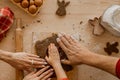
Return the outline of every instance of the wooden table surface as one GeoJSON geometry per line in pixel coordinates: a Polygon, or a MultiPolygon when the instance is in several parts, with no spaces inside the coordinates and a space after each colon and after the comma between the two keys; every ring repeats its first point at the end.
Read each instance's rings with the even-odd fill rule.
{"type": "MultiPolygon", "coordinates": [[[[81,44],[85,45],[86,46],[92,51],[96,52],[99,54],[107,55],[104,51],[103,49],[106,45],[107,42],[116,42],[114,41],[120,42],[120,38],[116,37],[112,35],[108,32],[107,31],[101,36],[94,36],[92,33],[92,26],[91,28],[88,24],[88,20],[97,17],[101,16],[105,9],[112,5],[116,4],[120,4],[120,0],[69,0],[71,2],[69,6],[67,8],[67,15],[64,17],[59,17],[55,15],[56,9],[57,11],[57,6],[56,1],[58,0],[45,0],[43,5],[38,16],[33,17],[29,15],[20,9],[16,6],[12,4],[9,0],[1,0],[0,3],[0,8],[7,6],[11,8],[15,14],[15,17],[18,18],[22,18],[23,22],[23,24],[21,25],[25,26],[24,31],[24,51],[31,53],[30,52],[31,44],[31,38],[32,32],[38,33],[38,34],[42,32],[65,32],[70,34],[79,33],[80,33],[81,39],[82,39],[81,44]],[[83,22],[81,25],[80,22],[83,21],[83,22]],[[36,22],[39,20],[40,20],[40,22],[36,22]]],[[[79,67],[78,76],[78,80],[118,80],[118,79],[111,75],[101,70],[85,65],[80,65],[79,67]]],[[[15,69],[6,63],[2,61],[0,61],[0,80],[15,80],[15,69]]],[[[15,50],[14,38],[15,24],[13,24],[12,28],[8,33],[7,37],[0,43],[0,49],[1,49],[14,52],[15,50]]],[[[119,54],[113,54],[112,56],[120,57],[120,52],[119,54]]],[[[120,45],[118,48],[120,49],[120,45]]]]}

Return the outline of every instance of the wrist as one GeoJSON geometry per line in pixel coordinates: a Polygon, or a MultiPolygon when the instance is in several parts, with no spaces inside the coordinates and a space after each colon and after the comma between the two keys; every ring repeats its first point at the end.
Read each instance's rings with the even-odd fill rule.
{"type": "Polygon", "coordinates": [[[53,67],[57,76],[57,80],[63,80],[67,79],[67,76],[64,70],[63,69],[62,65],[59,63],[58,64],[54,64],[54,66],[53,67]]]}
{"type": "Polygon", "coordinates": [[[12,53],[6,51],[0,50],[0,56],[1,54],[0,59],[6,62],[7,61],[11,59],[11,55],[12,53]]]}
{"type": "Polygon", "coordinates": [[[57,68],[58,66],[58,68],[62,66],[60,62],[56,63],[55,62],[52,66],[54,67],[52,68],[57,68]]]}
{"type": "Polygon", "coordinates": [[[60,73],[63,69],[62,65],[59,63],[55,64],[54,63],[53,67],[55,71],[60,71],[60,73]]]}
{"type": "Polygon", "coordinates": [[[84,64],[91,65],[94,61],[95,63],[95,59],[100,56],[97,56],[97,54],[90,52],[86,53],[88,54],[84,54],[84,56],[80,59],[82,59],[82,63],[84,64]]]}

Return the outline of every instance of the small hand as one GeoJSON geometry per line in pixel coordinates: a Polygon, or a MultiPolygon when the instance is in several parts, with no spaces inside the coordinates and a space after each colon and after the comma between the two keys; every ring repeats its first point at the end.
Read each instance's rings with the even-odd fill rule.
{"type": "Polygon", "coordinates": [[[57,38],[58,45],[59,44],[66,54],[69,60],[62,60],[62,63],[69,64],[77,65],[82,63],[83,62],[82,59],[83,59],[85,55],[89,55],[91,52],[85,47],[80,44],[80,43],[70,36],[65,34],[59,34],[59,36],[58,34],[59,38],[57,38]]]}
{"type": "Polygon", "coordinates": [[[8,63],[14,67],[18,69],[22,69],[23,71],[23,69],[29,71],[30,71],[31,68],[39,68],[46,67],[43,65],[47,64],[45,60],[40,58],[38,57],[40,56],[35,55],[22,52],[18,52],[20,53],[14,53],[11,55],[11,59],[8,63]],[[33,60],[33,65],[32,63],[33,60]]]}
{"type": "Polygon", "coordinates": [[[49,66],[46,66],[46,67],[36,72],[32,72],[26,76],[25,77],[23,80],[51,80],[51,78],[50,77],[53,75],[53,69],[49,69],[49,70],[47,70],[49,68],[49,66]],[[46,70],[47,70],[47,71],[46,70]]]}
{"type": "Polygon", "coordinates": [[[53,66],[56,64],[60,64],[60,58],[59,53],[56,46],[55,45],[51,43],[48,48],[48,51],[49,57],[46,56],[46,59],[49,64],[53,66]]]}
{"type": "Polygon", "coordinates": [[[46,56],[46,59],[49,64],[52,65],[52,66],[54,69],[57,76],[57,80],[59,80],[63,78],[67,78],[66,74],[63,69],[61,64],[60,59],[59,53],[57,47],[53,44],[51,43],[48,48],[48,51],[49,57],[46,56]]]}

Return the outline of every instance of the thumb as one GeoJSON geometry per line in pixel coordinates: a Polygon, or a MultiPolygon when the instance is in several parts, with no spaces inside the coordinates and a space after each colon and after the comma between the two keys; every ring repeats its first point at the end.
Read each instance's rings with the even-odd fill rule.
{"type": "Polygon", "coordinates": [[[49,59],[47,55],[45,58],[48,63],[49,59]]]}
{"type": "Polygon", "coordinates": [[[69,60],[64,59],[60,61],[62,62],[61,63],[69,65],[71,64],[69,60]]]}

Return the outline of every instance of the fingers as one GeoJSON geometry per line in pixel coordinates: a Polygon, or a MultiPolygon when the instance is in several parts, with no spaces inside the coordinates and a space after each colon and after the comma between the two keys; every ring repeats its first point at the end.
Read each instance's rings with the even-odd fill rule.
{"type": "Polygon", "coordinates": [[[49,63],[45,62],[35,61],[32,62],[32,60],[25,60],[26,67],[25,65],[26,70],[29,71],[27,69],[32,68],[41,68],[45,67],[45,65],[49,63]],[[33,63],[33,64],[32,65],[32,63],[33,63]]]}
{"type": "Polygon", "coordinates": [[[48,61],[49,61],[49,59],[46,55],[45,59],[48,61]]]}
{"type": "Polygon", "coordinates": [[[53,74],[53,69],[50,69],[40,75],[39,78],[40,80],[44,78],[44,77],[48,75],[48,76],[52,74],[53,74]]]}
{"type": "Polygon", "coordinates": [[[35,75],[38,76],[40,75],[47,70],[50,66],[46,66],[46,67],[38,71],[35,75]]]}
{"type": "Polygon", "coordinates": [[[51,47],[51,43],[48,47],[48,55],[51,56],[52,54],[51,55],[52,52],[51,47]]]}
{"type": "Polygon", "coordinates": [[[38,55],[30,54],[26,54],[30,57],[34,57],[39,58],[39,56],[38,55]]]}
{"type": "Polygon", "coordinates": [[[63,36],[67,39],[65,40],[68,40],[69,43],[72,44],[76,43],[75,39],[69,35],[65,35],[63,36]]]}
{"type": "Polygon", "coordinates": [[[46,56],[45,58],[47,62],[49,62],[49,58],[46,56]]]}
{"type": "Polygon", "coordinates": [[[31,75],[35,74],[35,71],[32,71],[32,72],[27,75],[29,76],[33,76],[31,75]]]}
{"type": "Polygon", "coordinates": [[[24,71],[31,72],[31,69],[27,68],[24,69],[26,70],[24,71]]]}
{"type": "Polygon", "coordinates": [[[57,41],[60,46],[67,56],[70,54],[71,51],[72,53],[71,48],[67,48],[59,38],[57,38],[57,41]]]}
{"type": "Polygon", "coordinates": [[[58,36],[64,44],[65,44],[68,48],[70,44],[72,44],[76,43],[76,40],[71,36],[66,34],[60,33],[62,34],[58,34],[58,36]]]}
{"type": "Polygon", "coordinates": [[[45,62],[45,60],[40,58],[32,57],[28,57],[28,59],[36,61],[45,62]]]}
{"type": "Polygon", "coordinates": [[[52,43],[51,43],[48,48],[48,50],[49,56],[53,56],[55,54],[59,54],[57,47],[52,43]]]}
{"type": "Polygon", "coordinates": [[[38,61],[46,61],[44,59],[40,58],[39,57],[39,56],[32,54],[26,54],[28,55],[28,59],[38,61]]]}
{"type": "Polygon", "coordinates": [[[33,64],[32,64],[32,60],[26,60],[26,64],[27,63],[33,65],[46,65],[48,63],[46,62],[37,61],[33,60],[33,64]]]}
{"type": "Polygon", "coordinates": [[[32,68],[44,68],[46,66],[44,65],[36,65],[32,66],[32,68]]]}
{"type": "Polygon", "coordinates": [[[58,53],[59,53],[57,47],[52,43],[50,44],[51,48],[50,46],[51,54],[54,54],[55,52],[55,54],[58,53]]]}
{"type": "Polygon", "coordinates": [[[43,66],[47,64],[47,62],[45,60],[40,58],[35,55],[31,54],[28,54],[28,58],[27,56],[25,62],[28,64],[30,64],[28,65],[34,68],[42,68],[46,66],[43,66]]]}
{"type": "Polygon", "coordinates": [[[53,72],[48,73],[44,78],[43,76],[42,80],[50,80],[50,78],[53,74],[53,72]]]}
{"type": "Polygon", "coordinates": [[[68,50],[66,46],[65,46],[61,40],[62,39],[57,38],[57,42],[65,52],[66,51],[68,50]]]}
{"type": "Polygon", "coordinates": [[[69,60],[61,60],[61,63],[70,65],[71,64],[69,60]]]}
{"type": "Polygon", "coordinates": [[[68,48],[70,48],[71,44],[70,45],[69,40],[66,39],[64,35],[60,37],[61,40],[64,45],[68,48]]]}

